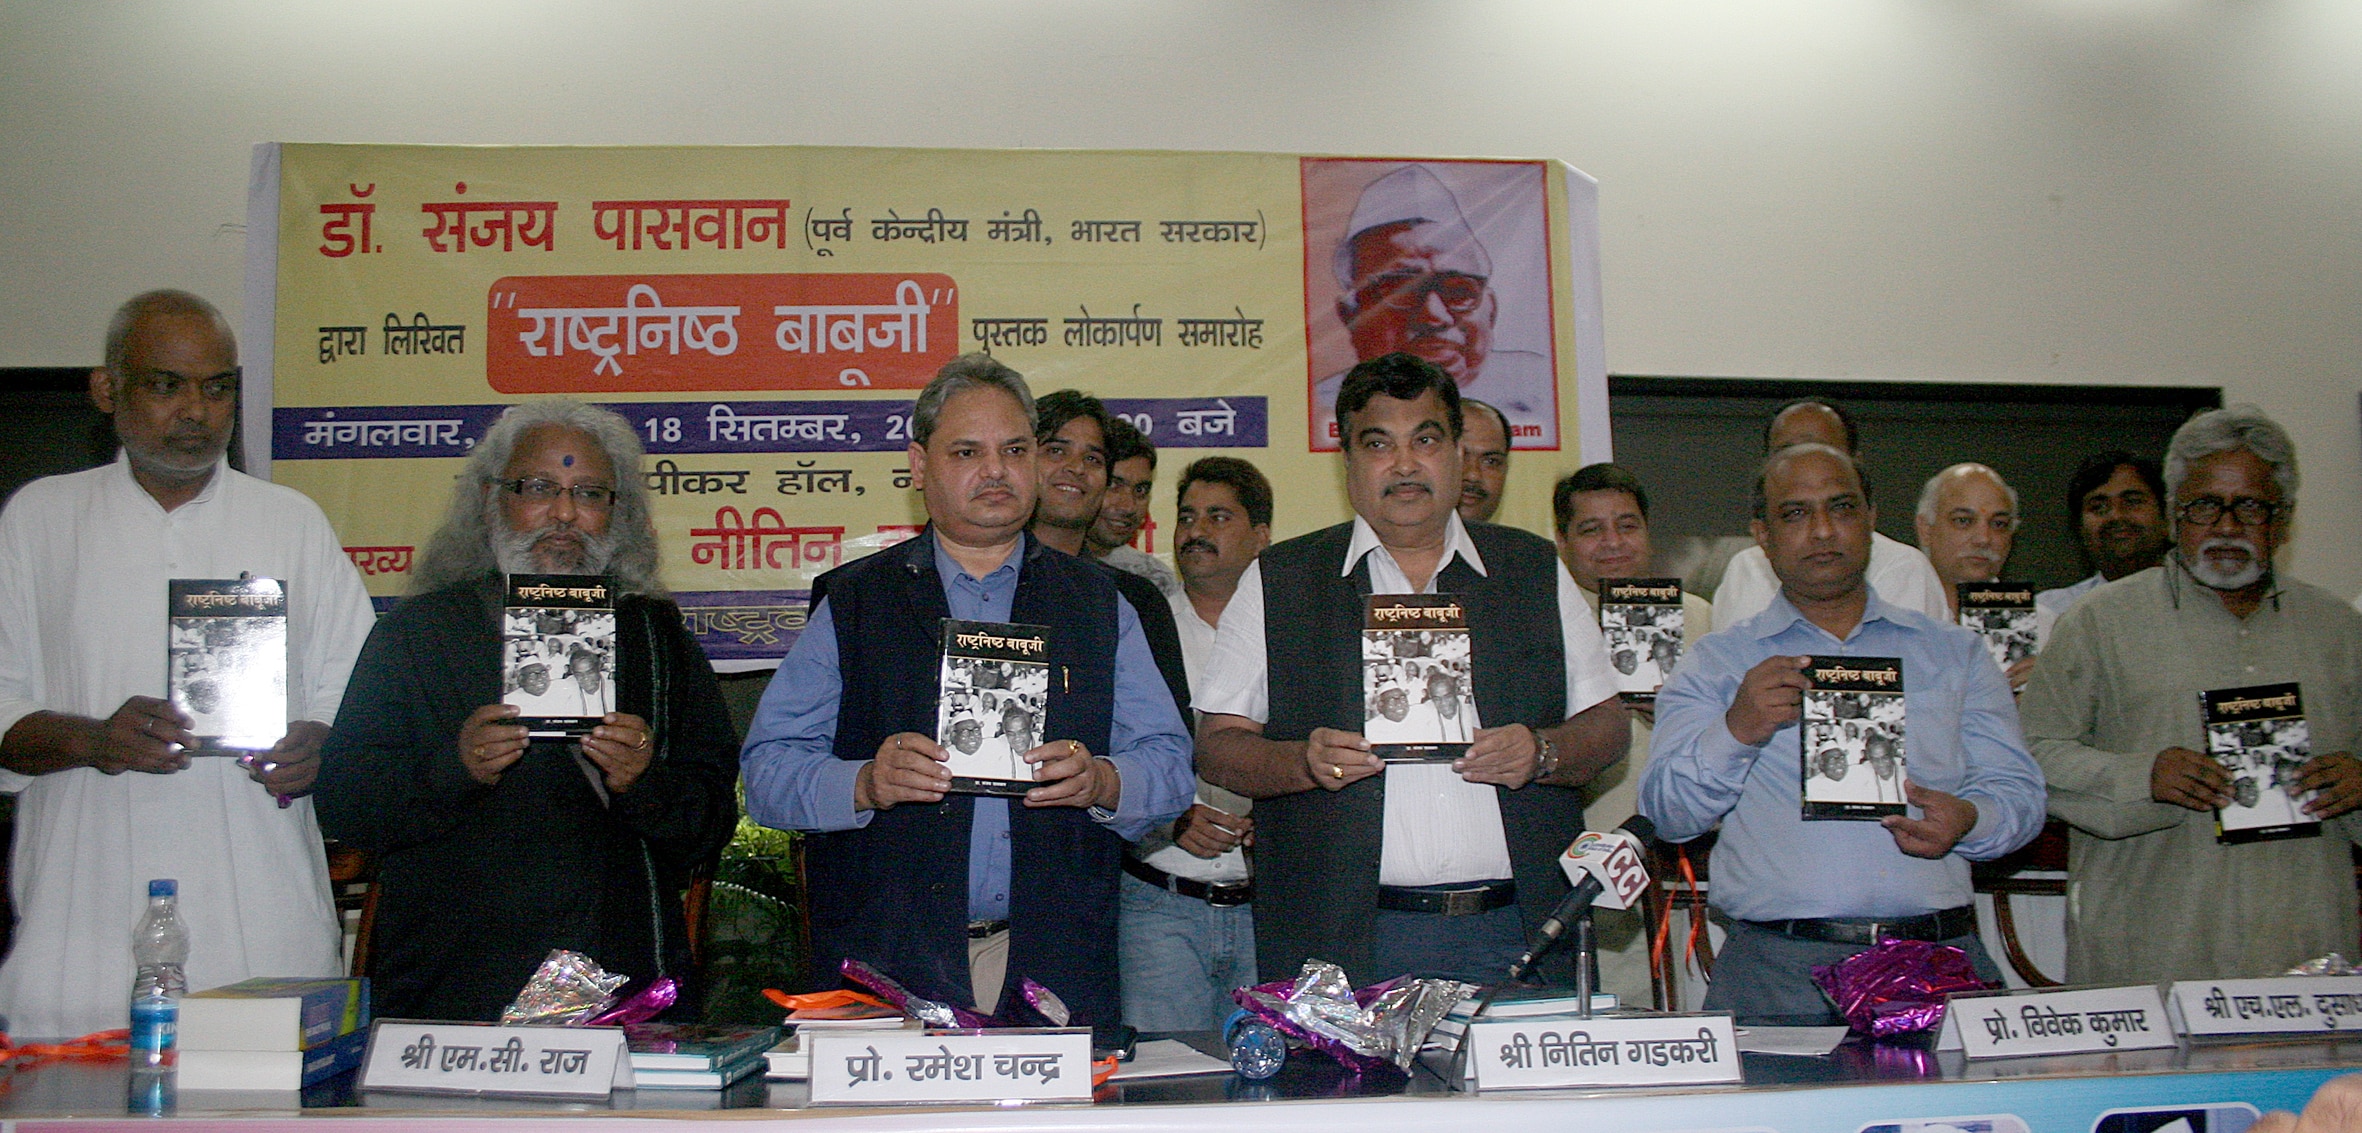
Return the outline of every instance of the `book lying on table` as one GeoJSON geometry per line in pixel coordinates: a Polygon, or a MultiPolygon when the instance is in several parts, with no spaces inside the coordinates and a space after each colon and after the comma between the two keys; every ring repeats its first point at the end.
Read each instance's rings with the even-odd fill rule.
{"type": "Polygon", "coordinates": [[[1629,703],[1650,703],[1679,660],[1683,650],[1686,630],[1682,587],[1680,578],[1601,578],[1598,583],[1598,620],[1608,655],[1618,674],[1620,698],[1629,703]]]}
{"type": "Polygon", "coordinates": [[[625,1026],[627,1048],[634,1071],[705,1071],[755,1058],[780,1039],[780,1027],[755,1025],[638,1023],[625,1026]]]}
{"type": "Polygon", "coordinates": [[[1888,657],[1811,656],[1804,671],[1811,685],[1802,695],[1800,733],[1803,819],[1872,821],[1906,813],[1905,680],[1901,659],[1888,657]]]}
{"type": "Polygon", "coordinates": [[[1963,582],[1955,585],[1959,624],[1976,632],[1982,637],[1998,665],[2006,671],[2010,666],[2035,654],[2037,647],[2035,589],[2031,584],[1995,581],[1983,583],[1963,582]]]}
{"type": "Polygon", "coordinates": [[[1362,646],[1364,710],[1363,733],[1375,755],[1386,762],[1449,763],[1465,753],[1475,731],[1471,673],[1471,650],[1465,609],[1457,595],[1393,594],[1367,598],[1362,646]]]}
{"type": "Polygon", "coordinates": [[[369,1032],[363,1029],[349,1032],[308,1049],[254,1050],[209,1049],[182,1047],[177,1056],[177,1087],[182,1090],[256,1090],[295,1091],[359,1067],[368,1046],[369,1032]]]}
{"type": "Polygon", "coordinates": [[[936,740],[946,753],[954,792],[1019,797],[1035,785],[1035,768],[1022,757],[1043,743],[1049,678],[1047,626],[945,619],[941,623],[943,654],[939,672],[936,740]]]}
{"type": "Polygon", "coordinates": [[[2295,789],[2297,772],[2310,758],[2309,726],[2304,715],[2299,684],[2285,683],[2200,692],[2207,751],[2232,779],[2233,803],[2216,811],[2217,841],[2230,844],[2320,836],[2321,823],[2301,810],[2313,794],[2295,789]]]}
{"type": "Polygon", "coordinates": [[[369,982],[366,978],[260,977],[189,994],[181,1001],[176,1040],[181,1050],[270,1051],[299,1051],[311,1049],[357,1031],[366,1031],[370,1023],[369,982]]]}
{"type": "Polygon", "coordinates": [[[167,699],[191,718],[198,754],[268,750],[288,731],[286,590],[278,579],[247,577],[227,580],[169,579],[167,699]]]}
{"type": "Polygon", "coordinates": [[[515,721],[537,738],[576,738],[591,732],[605,714],[616,710],[617,637],[613,590],[604,576],[509,574],[502,633],[503,702],[521,710],[515,721]]]}

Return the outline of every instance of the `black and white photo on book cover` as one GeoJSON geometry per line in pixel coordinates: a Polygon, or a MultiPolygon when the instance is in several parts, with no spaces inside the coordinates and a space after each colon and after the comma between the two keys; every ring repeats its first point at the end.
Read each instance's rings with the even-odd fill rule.
{"type": "Polygon", "coordinates": [[[280,580],[250,577],[227,580],[168,579],[168,700],[191,718],[198,754],[269,750],[288,730],[286,592],[280,580]]]}
{"type": "Polygon", "coordinates": [[[1620,697],[1629,702],[1649,702],[1673,670],[1682,655],[1685,631],[1683,596],[1680,578],[1599,579],[1599,623],[1607,653],[1618,676],[1620,697]]]}
{"type": "Polygon", "coordinates": [[[1878,657],[1811,656],[1804,671],[1811,685],[1802,695],[1800,731],[1802,770],[1802,817],[1808,820],[1873,820],[1907,813],[1905,798],[1906,768],[1904,672],[1900,658],[1878,657]]]}
{"type": "Polygon", "coordinates": [[[1983,583],[1965,582],[1955,584],[1959,624],[1978,633],[1997,663],[2006,671],[2010,666],[2035,654],[2037,647],[2035,588],[2029,584],[1996,581],[1983,583]]]}
{"type": "Polygon", "coordinates": [[[2232,779],[2233,803],[2216,811],[2217,841],[2230,844],[2320,836],[2320,823],[2301,809],[2314,795],[2294,788],[2296,776],[2310,757],[2309,727],[2303,713],[2300,685],[2287,683],[2200,692],[2208,753],[2232,779]]]}
{"type": "Polygon", "coordinates": [[[1035,784],[1034,768],[1022,756],[1044,742],[1049,679],[1047,626],[945,619],[942,624],[944,651],[939,673],[936,739],[945,752],[955,792],[1008,796],[1021,795],[1035,784]]]}
{"type": "Polygon", "coordinates": [[[598,725],[605,714],[616,711],[617,627],[611,583],[603,576],[509,574],[502,632],[503,703],[519,708],[518,720],[538,738],[579,737],[598,725]]]}
{"type": "Polygon", "coordinates": [[[1471,678],[1471,648],[1464,608],[1456,595],[1372,595],[1366,600],[1363,642],[1364,735],[1376,755],[1388,762],[1449,762],[1464,754],[1476,727],[1471,678]]]}

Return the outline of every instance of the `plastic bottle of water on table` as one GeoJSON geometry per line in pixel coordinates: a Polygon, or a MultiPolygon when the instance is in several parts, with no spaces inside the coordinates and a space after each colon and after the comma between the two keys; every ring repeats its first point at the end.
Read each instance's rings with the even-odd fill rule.
{"type": "Polygon", "coordinates": [[[130,1055],[133,1068],[172,1066],[175,1062],[179,1002],[186,990],[184,969],[189,949],[188,931],[176,908],[177,884],[172,878],[149,881],[149,904],[134,933],[133,954],[137,970],[130,999],[130,1055]]]}

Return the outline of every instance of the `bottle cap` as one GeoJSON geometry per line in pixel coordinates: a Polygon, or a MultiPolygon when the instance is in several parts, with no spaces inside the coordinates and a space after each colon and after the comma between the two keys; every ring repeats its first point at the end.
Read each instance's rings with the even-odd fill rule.
{"type": "Polygon", "coordinates": [[[177,889],[177,883],[175,879],[153,879],[148,884],[148,894],[149,898],[162,897],[176,897],[177,889]]]}

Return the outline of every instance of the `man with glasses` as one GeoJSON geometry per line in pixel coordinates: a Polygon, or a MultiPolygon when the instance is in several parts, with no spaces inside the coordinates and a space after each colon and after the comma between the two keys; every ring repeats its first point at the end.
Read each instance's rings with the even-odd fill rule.
{"type": "Polygon", "coordinates": [[[2173,549],[2164,563],[2092,592],[2061,617],[2020,704],[2024,733],[2049,782],[2049,812],[2071,824],[2067,980],[2072,983],[2121,983],[2269,975],[2325,953],[2352,949],[2358,931],[2351,846],[2362,828],[2353,812],[2362,801],[2362,764],[2353,756],[2362,733],[2362,615],[2324,590],[2277,575],[2272,560],[2291,528],[2299,480],[2293,444],[2278,425],[2252,405],[2199,414],[2174,434],[2163,469],[2175,523],[2173,549]],[[2325,823],[2320,837],[2218,845],[2213,811],[2233,801],[2231,778],[2206,751],[2199,693],[2285,682],[2298,683],[2313,753],[2294,776],[2292,793],[2311,796],[2301,809],[2325,823]]]}
{"type": "Polygon", "coordinates": [[[18,794],[11,875],[18,919],[13,950],[0,970],[0,1009],[15,1037],[68,1037],[126,1024],[131,934],[149,879],[175,878],[192,942],[186,971],[191,987],[210,987],[259,975],[331,975],[341,971],[338,928],[309,790],[354,657],[371,627],[370,607],[360,579],[320,510],[301,494],[235,472],[225,459],[237,410],[240,376],[233,332],[212,304],[182,291],[149,291],[118,309],[105,335],[105,364],[90,374],[90,396],[112,418],[122,452],[112,465],[27,484],[0,513],[0,789],[18,794]],[[270,749],[236,758],[191,758],[193,720],[165,697],[168,579],[234,579],[246,574],[285,582],[288,601],[287,732],[270,749]]]}
{"type": "Polygon", "coordinates": [[[638,435],[621,416],[579,402],[551,398],[510,407],[474,446],[440,527],[413,572],[413,593],[375,627],[355,666],[336,732],[325,748],[319,786],[320,821],[329,834],[375,854],[380,889],[371,971],[375,1009],[392,1018],[494,1020],[552,949],[571,949],[641,981],[670,976],[681,989],[671,1017],[695,1019],[699,1002],[681,897],[691,874],[710,869],[736,828],[737,746],[717,679],[663,588],[638,435]],[[533,739],[503,696],[505,574],[605,575],[615,603],[613,636],[551,615],[537,625],[559,649],[524,666],[521,686],[552,715],[599,717],[600,723],[579,739],[533,739]],[[619,646],[611,684],[600,652],[619,646]]]}
{"type": "MultiPolygon", "coordinates": [[[[1556,442],[1554,377],[1549,358],[1537,352],[1494,348],[1494,328],[1500,302],[1491,284],[1494,264],[1452,191],[1428,168],[1412,163],[1380,177],[1364,188],[1333,256],[1332,268],[1342,292],[1336,307],[1359,360],[1366,362],[1400,350],[1440,367],[1459,387],[1463,397],[1479,399],[1496,408],[1512,428],[1529,427],[1529,443],[1547,446],[1556,442]]],[[[1312,395],[1316,446],[1330,449],[1338,444],[1333,405],[1346,374],[1339,372],[1318,382],[1312,395]]]]}

